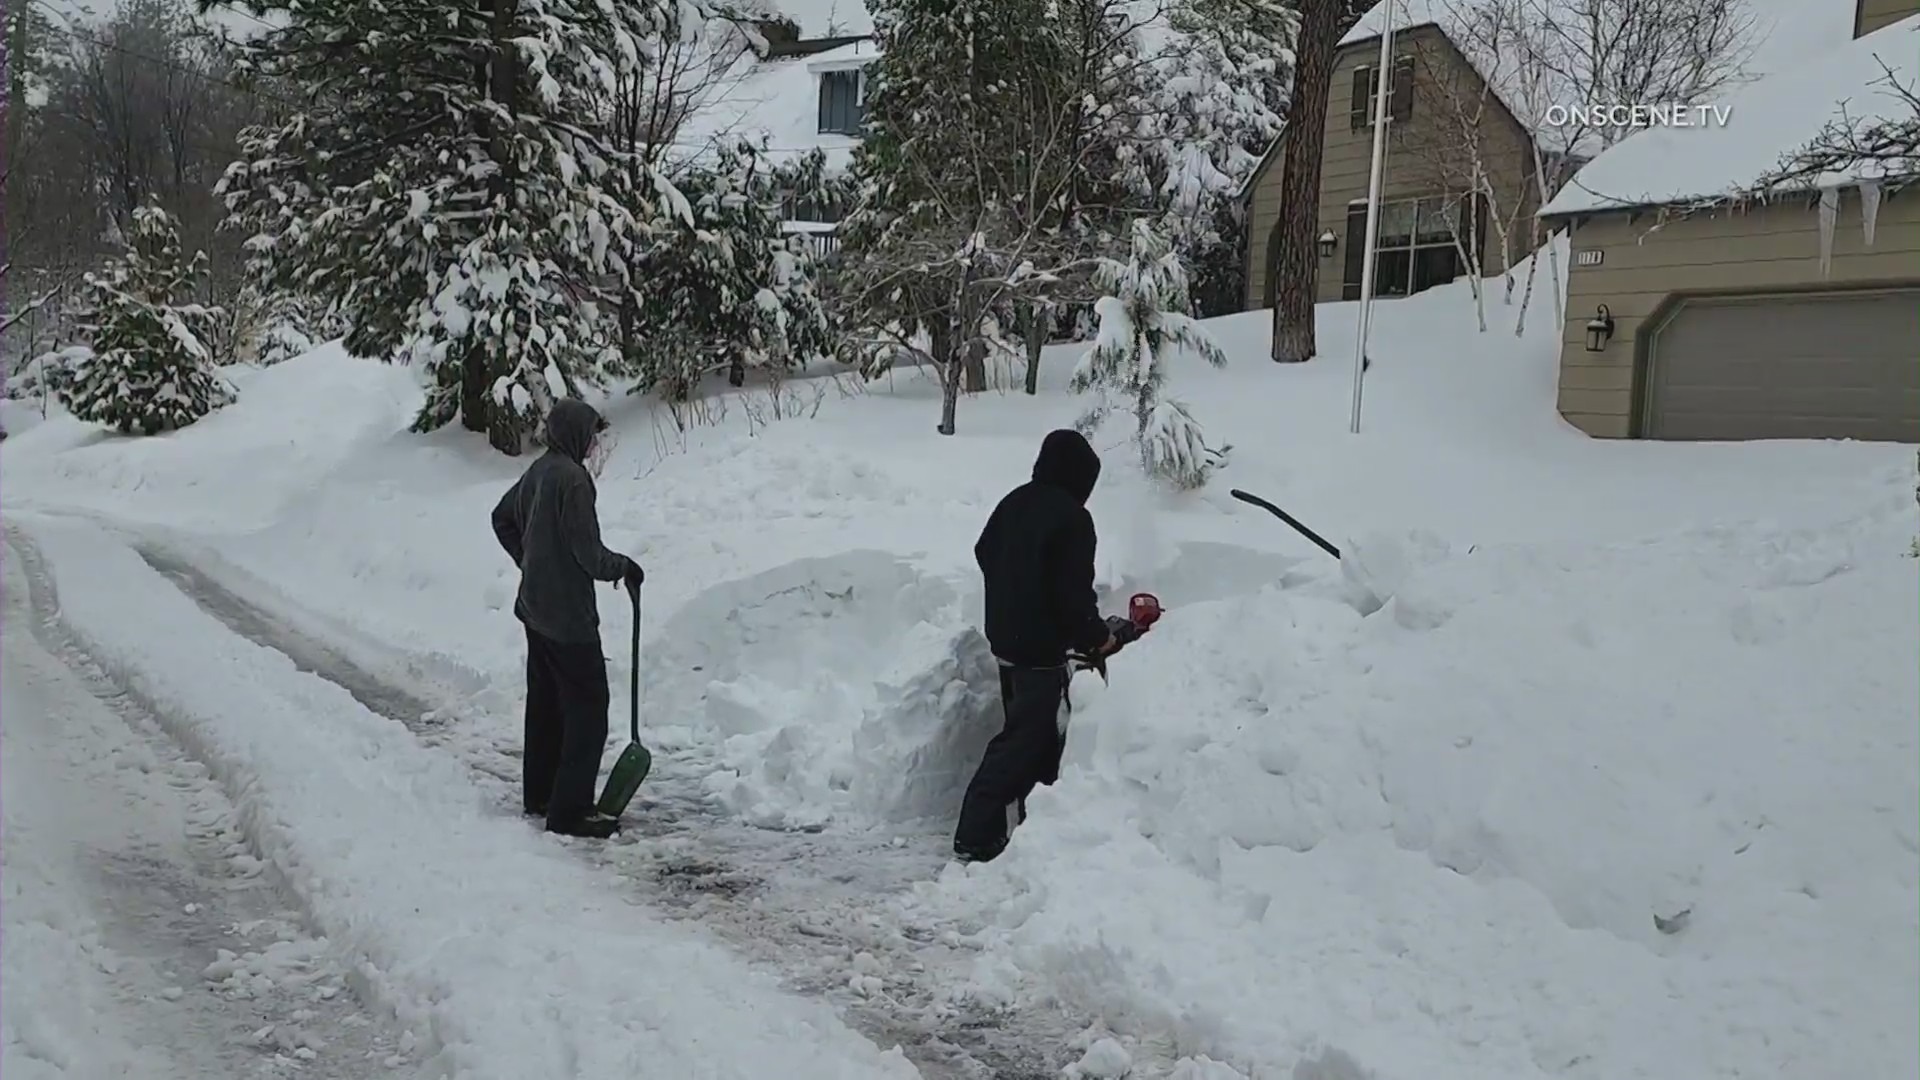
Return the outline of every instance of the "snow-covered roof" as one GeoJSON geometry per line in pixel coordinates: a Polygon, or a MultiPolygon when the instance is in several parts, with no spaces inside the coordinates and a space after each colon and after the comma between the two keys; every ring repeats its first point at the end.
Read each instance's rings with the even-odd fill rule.
{"type": "MultiPolygon", "coordinates": [[[[749,54],[741,59],[725,87],[699,106],[675,140],[681,152],[695,156],[712,141],[741,135],[766,137],[769,157],[775,161],[794,160],[818,148],[825,153],[828,171],[848,167],[859,137],[818,132],[819,77],[822,72],[859,67],[878,58],[881,49],[872,39],[865,39],[810,55],[759,59],[749,54]]],[[[871,34],[872,23],[861,0],[764,0],[800,24],[802,40],[824,37],[831,26],[839,34],[871,34]]],[[[1121,6],[1133,12],[1143,47],[1151,54],[1168,35],[1164,6],[1156,0],[1124,0],[1121,6]]]]}
{"type": "Polygon", "coordinates": [[[816,149],[824,151],[828,170],[846,168],[860,140],[855,136],[819,132],[819,78],[822,72],[856,67],[879,56],[875,44],[863,40],[811,55],[762,60],[750,54],[741,58],[727,86],[690,115],[675,141],[681,149],[694,155],[715,141],[741,136],[767,139],[769,157],[775,161],[795,160],[816,149]]]}
{"type": "MultiPolygon", "coordinates": [[[[1788,156],[1811,142],[1829,122],[1838,119],[1843,104],[1848,115],[1861,122],[1898,117],[1908,106],[1883,83],[1888,68],[1902,83],[1911,84],[1920,65],[1920,15],[1820,53],[1727,97],[1725,123],[1645,129],[1613,146],[1585,166],[1540,212],[1543,217],[1601,210],[1740,197],[1751,193],[1752,186],[1788,156]]],[[[1871,167],[1818,178],[1821,187],[1880,175],[1871,167]]]]}
{"type": "MultiPolygon", "coordinates": [[[[1393,0],[1395,35],[1429,25],[1443,32],[1518,121],[1542,140],[1543,149],[1584,155],[1598,151],[1595,134],[1557,122],[1562,106],[1603,103],[1581,102],[1570,84],[1556,87],[1554,76],[1537,73],[1530,86],[1523,78],[1524,65],[1517,41],[1511,46],[1487,44],[1465,29],[1484,5],[1472,0],[1393,0]]],[[[1754,20],[1736,78],[1744,85],[1800,63],[1806,56],[1826,51],[1851,39],[1854,7],[1844,0],[1746,0],[1745,11],[1754,20]]],[[[1341,48],[1377,40],[1386,22],[1386,1],[1372,7],[1339,42],[1341,48]]],[[[1587,0],[1530,0],[1525,17],[1531,22],[1564,14],[1570,19],[1587,0]]]]}
{"type": "Polygon", "coordinates": [[[873,33],[873,20],[863,0],[769,0],[769,5],[794,22],[799,28],[801,39],[811,39],[840,36],[864,36],[873,33]]]}

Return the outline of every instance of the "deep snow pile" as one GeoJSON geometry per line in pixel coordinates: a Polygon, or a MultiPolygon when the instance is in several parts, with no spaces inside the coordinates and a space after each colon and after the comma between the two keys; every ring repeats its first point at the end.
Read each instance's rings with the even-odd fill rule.
{"type": "Polygon", "coordinates": [[[999,723],[998,697],[981,691],[997,684],[986,641],[963,620],[958,588],[882,551],[857,550],[829,558],[801,560],[709,590],[680,608],[663,626],[642,675],[649,699],[699,707],[673,717],[714,741],[727,768],[710,776],[709,787],[724,803],[757,823],[778,826],[822,824],[842,809],[879,822],[953,816],[968,778],[964,763],[976,760],[999,723]]]}
{"type": "Polygon", "coordinates": [[[1175,611],[1114,669],[1113,689],[1075,711],[1063,781],[1037,795],[1008,855],[983,872],[952,870],[920,898],[930,909],[978,922],[983,990],[1001,986],[1006,970],[1039,970],[1118,1017],[1169,1028],[1256,1076],[1334,1047],[1381,1080],[1424,1077],[1876,1075],[1913,1072],[1920,969],[1915,882],[1920,796],[1916,791],[1916,561],[1903,555],[1913,527],[1911,474],[1894,468],[1859,520],[1798,532],[1716,528],[1633,544],[1488,547],[1449,553],[1407,576],[1381,611],[1364,619],[1344,598],[1338,578],[1175,611]]]}
{"type": "MultiPolygon", "coordinates": [[[[911,916],[975,924],[979,995],[1063,995],[1140,1030],[1169,1026],[1228,1073],[1352,1060],[1389,1080],[1404,1076],[1733,1076],[1842,1062],[1864,1076],[1913,1066],[1914,676],[1912,452],[1843,442],[1691,445],[1589,441],[1553,413],[1558,336],[1549,296],[1537,296],[1522,338],[1491,288],[1489,333],[1478,335],[1467,289],[1458,285],[1377,306],[1361,436],[1347,430],[1354,305],[1322,306],[1319,361],[1291,367],[1267,363],[1264,312],[1214,321],[1230,367],[1181,366],[1172,383],[1232,461],[1206,492],[1174,497],[1148,490],[1119,437],[1098,444],[1109,465],[1093,500],[1111,611],[1136,587],[1160,592],[1172,614],[1115,664],[1113,689],[1075,714],[1067,772],[999,863],[950,876],[913,897],[911,916]],[[1225,488],[1265,494],[1329,536],[1349,557],[1340,565],[1225,488]],[[1677,935],[1653,923],[1691,909],[1677,935]]],[[[993,500],[1025,477],[1040,434],[1077,416],[1083,401],[1060,392],[1077,351],[1049,351],[1039,397],[996,392],[963,401],[958,439],[931,435],[938,387],[911,372],[768,427],[744,422],[749,393],[725,422],[683,434],[630,399],[608,405],[623,444],[600,485],[606,541],[647,566],[643,719],[651,743],[708,763],[707,789],[753,822],[868,827],[946,815],[996,717],[969,547],[993,500]]],[[[169,496],[196,499],[175,521],[235,572],[388,647],[400,666],[456,697],[460,737],[517,747],[523,640],[510,614],[515,576],[486,528],[486,513],[521,465],[455,439],[403,436],[402,375],[370,364],[282,364],[252,379],[285,400],[322,401],[348,435],[309,450],[236,462],[220,438],[190,430],[142,459],[89,445],[59,418],[8,441],[4,486],[15,505],[73,503],[158,519],[169,496]],[[278,517],[254,532],[252,515],[213,517],[198,478],[212,475],[278,517]]],[[[624,718],[627,611],[603,601],[616,729],[624,718]]],[[[277,417],[251,392],[227,413],[264,433],[277,417]]]]}

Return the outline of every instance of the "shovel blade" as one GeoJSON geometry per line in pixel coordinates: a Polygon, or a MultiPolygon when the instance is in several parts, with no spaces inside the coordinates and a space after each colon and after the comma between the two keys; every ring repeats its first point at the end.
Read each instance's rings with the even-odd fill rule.
{"type": "Polygon", "coordinates": [[[606,786],[597,805],[598,811],[612,817],[621,817],[651,768],[651,754],[644,746],[635,742],[628,745],[621,753],[610,773],[606,786]]]}

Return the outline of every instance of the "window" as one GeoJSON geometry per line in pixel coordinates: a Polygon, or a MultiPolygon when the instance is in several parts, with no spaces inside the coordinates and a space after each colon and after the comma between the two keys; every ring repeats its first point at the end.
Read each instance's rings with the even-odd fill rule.
{"type": "Polygon", "coordinates": [[[863,72],[856,70],[823,71],[820,78],[818,129],[820,133],[858,135],[862,128],[865,112],[863,72]]]}
{"type": "MultiPolygon", "coordinates": [[[[1408,296],[1450,282],[1470,268],[1460,249],[1464,247],[1469,253],[1483,249],[1485,226],[1484,201],[1477,197],[1466,207],[1458,196],[1431,196],[1387,203],[1382,206],[1375,255],[1375,295],[1379,297],[1408,296]],[[1462,210],[1471,215],[1462,227],[1462,210]],[[1456,230],[1464,231],[1456,245],[1456,230]]],[[[1349,205],[1342,299],[1353,300],[1361,296],[1367,203],[1357,202],[1349,205]]]]}
{"type": "MultiPolygon", "coordinates": [[[[1371,127],[1376,103],[1377,67],[1365,65],[1354,70],[1350,102],[1350,126],[1353,131],[1371,127]]],[[[1388,90],[1388,115],[1391,120],[1404,121],[1411,117],[1414,98],[1413,79],[1415,60],[1414,56],[1401,56],[1395,58],[1388,90]]]]}

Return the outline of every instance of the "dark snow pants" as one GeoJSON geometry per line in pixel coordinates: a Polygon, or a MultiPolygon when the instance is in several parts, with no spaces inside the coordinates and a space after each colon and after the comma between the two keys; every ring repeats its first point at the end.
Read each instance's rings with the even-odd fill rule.
{"type": "Polygon", "coordinates": [[[1066,666],[1042,669],[1002,665],[1000,669],[1001,694],[1005,719],[1003,730],[991,740],[965,794],[953,842],[956,853],[984,862],[998,856],[1006,846],[1010,833],[1009,810],[1016,807],[1024,819],[1026,798],[1037,784],[1051,785],[1057,778],[1064,746],[1059,727],[1060,710],[1065,707],[1070,671],[1066,666]]]}
{"type": "Polygon", "coordinates": [[[554,641],[529,628],[523,769],[523,795],[527,812],[545,815],[549,823],[563,824],[586,816],[594,807],[598,773],[608,733],[609,689],[606,662],[598,644],[554,641]]]}

